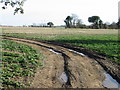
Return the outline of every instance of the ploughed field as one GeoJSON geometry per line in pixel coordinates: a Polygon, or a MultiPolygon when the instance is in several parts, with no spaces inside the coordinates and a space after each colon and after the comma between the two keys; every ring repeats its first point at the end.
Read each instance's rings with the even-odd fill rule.
{"type": "Polygon", "coordinates": [[[3,57],[3,71],[6,75],[3,75],[3,87],[20,87],[49,88],[62,88],[60,87],[66,88],[70,87],[71,88],[92,88],[96,87],[99,88],[103,88],[105,87],[103,83],[105,79],[104,71],[105,72],[106,71],[115,79],[119,82],[120,82],[120,76],[119,72],[118,72],[120,68],[119,51],[118,30],[100,29],[75,29],[53,28],[45,28],[23,27],[3,27],[2,30],[3,45],[2,49],[3,57]],[[22,66],[22,61],[24,62],[23,64],[22,66]],[[17,68],[12,68],[12,67],[16,67],[17,68]],[[17,48],[14,46],[18,46],[17,48]],[[16,80],[16,82],[13,81],[16,80]]]}

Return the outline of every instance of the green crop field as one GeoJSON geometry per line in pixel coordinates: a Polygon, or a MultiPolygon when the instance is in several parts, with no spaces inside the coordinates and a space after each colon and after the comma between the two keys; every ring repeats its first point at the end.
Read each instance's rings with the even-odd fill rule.
{"type": "Polygon", "coordinates": [[[17,27],[15,28],[4,28],[3,32],[4,32],[3,34],[14,37],[18,37],[31,38],[42,40],[46,40],[53,41],[61,43],[70,44],[84,47],[85,48],[92,50],[96,52],[102,53],[106,55],[107,55],[107,57],[113,61],[120,63],[119,56],[120,56],[119,51],[119,45],[118,34],[118,30],[113,29],[72,29],[56,28],[23,28],[17,27]]]}
{"type": "Polygon", "coordinates": [[[2,39],[2,78],[1,76],[2,83],[2,87],[7,88],[15,87],[15,88],[19,87],[23,87],[27,85],[29,85],[29,83],[26,83],[24,79],[26,78],[24,77],[29,77],[34,76],[34,73],[37,67],[42,65],[43,64],[39,61],[42,55],[38,54],[36,50],[29,46],[24,44],[22,44],[8,40],[4,39],[2,39]]]}

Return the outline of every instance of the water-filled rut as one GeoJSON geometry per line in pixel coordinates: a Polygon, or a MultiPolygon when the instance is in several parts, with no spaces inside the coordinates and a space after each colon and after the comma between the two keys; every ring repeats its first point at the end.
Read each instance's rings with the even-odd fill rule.
{"type": "Polygon", "coordinates": [[[44,55],[43,63],[44,61],[44,67],[42,68],[38,68],[36,71],[35,76],[31,82],[30,81],[31,85],[30,87],[37,88],[74,88],[104,88],[103,83],[103,82],[105,79],[104,71],[102,67],[94,60],[86,56],[82,53],[74,52],[76,51],[65,48],[61,46],[53,45],[40,42],[34,40],[30,40],[17,38],[6,37],[6,39],[9,39],[17,42],[20,43],[28,44],[29,45],[36,49],[38,49],[36,50],[44,55]]]}

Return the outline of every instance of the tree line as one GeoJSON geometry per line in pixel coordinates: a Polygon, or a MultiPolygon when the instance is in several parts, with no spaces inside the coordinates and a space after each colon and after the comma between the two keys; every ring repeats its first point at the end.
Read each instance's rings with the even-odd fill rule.
{"type": "MultiPolygon", "coordinates": [[[[42,23],[38,24],[34,23],[32,25],[28,25],[28,27],[49,27],[53,27],[54,26],[53,22],[49,22],[47,23],[42,23]]],[[[23,25],[23,27],[27,27],[26,25],[23,25]]]]}
{"type": "Polygon", "coordinates": [[[119,18],[117,23],[114,22],[110,24],[104,23],[103,22],[100,18],[99,16],[94,16],[88,17],[88,22],[93,23],[91,25],[87,25],[83,24],[82,20],[78,18],[78,16],[74,14],[70,15],[72,16],[67,16],[65,20],[64,19],[65,24],[65,28],[86,28],[99,29],[120,29],[120,18],[119,18]]]}

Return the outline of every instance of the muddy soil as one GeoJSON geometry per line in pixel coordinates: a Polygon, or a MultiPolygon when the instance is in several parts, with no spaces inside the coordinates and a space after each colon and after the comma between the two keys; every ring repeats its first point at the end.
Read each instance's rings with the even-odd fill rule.
{"type": "Polygon", "coordinates": [[[109,57],[104,54],[95,52],[91,50],[86,49],[82,47],[72,45],[57,43],[59,42],[47,41],[42,41],[42,42],[55,45],[64,47],[70,49],[74,50],[78,52],[81,52],[90,58],[97,61],[103,68],[106,72],[110,74],[115,80],[116,78],[116,81],[120,83],[120,64],[115,62],[113,62],[113,61],[108,59],[108,58],[109,57]]]}
{"type": "MultiPolygon", "coordinates": [[[[20,43],[26,44],[31,46],[36,49],[37,49],[38,52],[43,54],[44,56],[44,58],[42,62],[44,63],[43,67],[38,68],[36,71],[35,75],[32,79],[30,83],[31,83],[31,88],[69,88],[67,87],[74,88],[104,88],[102,84],[105,78],[103,72],[104,74],[104,71],[100,64],[99,64],[100,62],[98,62],[95,60],[86,56],[75,53],[71,51],[67,48],[57,45],[49,44],[36,41],[32,40],[22,39],[16,38],[6,37],[6,39],[9,39],[17,42],[20,43]],[[64,72],[64,76],[63,74],[64,72]]],[[[109,62],[108,64],[104,59],[105,63],[105,64],[101,62],[102,63],[101,64],[106,65],[107,68],[109,66],[109,62]]],[[[115,69],[114,65],[113,65],[110,67],[115,69]]]]}

